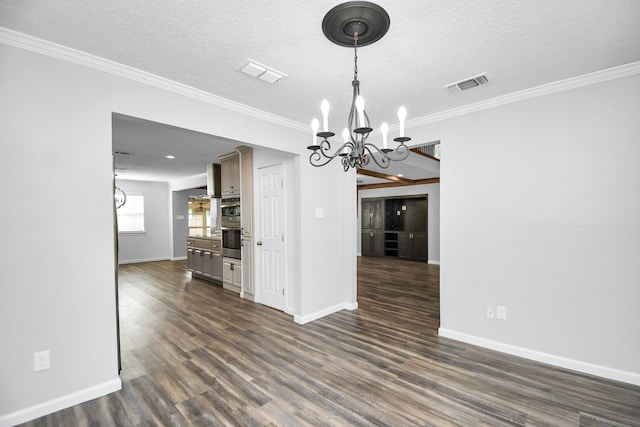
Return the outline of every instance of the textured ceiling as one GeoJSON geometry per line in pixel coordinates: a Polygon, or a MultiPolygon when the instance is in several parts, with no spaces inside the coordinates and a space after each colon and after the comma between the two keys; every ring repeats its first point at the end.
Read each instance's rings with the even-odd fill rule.
{"type": "MultiPolygon", "coordinates": [[[[146,71],[305,124],[320,116],[319,103],[326,97],[332,105],[330,127],[336,131],[345,127],[350,98],[353,63],[353,50],[332,44],[323,35],[321,25],[323,15],[340,1],[316,0],[312,2],[260,0],[245,1],[195,0],[182,1],[78,0],[0,0],[0,26],[80,50],[146,71]],[[270,85],[234,70],[247,57],[285,73],[288,77],[279,83],[270,85]]],[[[438,0],[377,1],[391,16],[391,28],[382,40],[359,50],[359,75],[368,113],[375,127],[384,121],[395,124],[397,107],[405,105],[411,119],[548,83],[640,60],[640,0],[438,0]],[[453,95],[442,89],[444,85],[484,72],[488,73],[492,83],[453,95]]]]}

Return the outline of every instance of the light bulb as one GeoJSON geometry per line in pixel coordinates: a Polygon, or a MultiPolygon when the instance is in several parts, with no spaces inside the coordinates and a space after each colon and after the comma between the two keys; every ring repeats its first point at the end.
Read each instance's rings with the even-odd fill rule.
{"type": "Polygon", "coordinates": [[[348,129],[346,128],[344,128],[342,134],[344,142],[345,143],[349,141],[350,139],[350,134],[348,129]]]}
{"type": "Polygon", "coordinates": [[[384,121],[381,125],[381,131],[383,139],[383,148],[385,149],[389,148],[388,147],[387,137],[389,128],[387,123],[385,122],[384,121]]]}
{"type": "Polygon", "coordinates": [[[312,133],[312,144],[310,145],[317,145],[316,135],[319,127],[319,123],[317,119],[315,118],[314,118],[311,123],[312,133]]]}
{"type": "Polygon", "coordinates": [[[358,127],[365,127],[364,114],[364,104],[365,106],[364,99],[359,95],[358,95],[355,102],[356,109],[358,113],[359,125],[358,127]]]}
{"type": "Polygon", "coordinates": [[[405,122],[407,114],[405,107],[401,106],[399,110],[398,111],[398,116],[400,123],[400,137],[404,137],[405,135],[405,122]]]}
{"type": "Polygon", "coordinates": [[[328,102],[326,99],[322,101],[321,106],[321,110],[323,117],[323,128],[324,132],[328,132],[328,116],[330,109],[330,107],[328,102]]]}

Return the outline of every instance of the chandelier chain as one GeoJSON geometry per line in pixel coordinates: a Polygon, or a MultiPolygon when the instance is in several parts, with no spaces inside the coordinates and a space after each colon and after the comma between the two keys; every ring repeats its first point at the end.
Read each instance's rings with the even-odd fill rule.
{"type": "Polygon", "coordinates": [[[358,34],[356,31],[354,34],[354,80],[357,81],[358,79],[358,63],[357,48],[358,34]]]}

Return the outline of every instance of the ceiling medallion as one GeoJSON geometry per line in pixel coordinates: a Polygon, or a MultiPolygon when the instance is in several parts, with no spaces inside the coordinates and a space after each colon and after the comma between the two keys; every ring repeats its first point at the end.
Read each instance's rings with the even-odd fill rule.
{"type": "Polygon", "coordinates": [[[312,151],[309,160],[312,165],[317,167],[326,165],[336,157],[340,156],[345,171],[366,166],[372,158],[380,168],[387,168],[391,160],[397,161],[406,159],[409,154],[409,150],[406,144],[410,139],[404,135],[406,111],[402,106],[398,113],[400,124],[400,136],[393,139],[399,145],[394,149],[389,148],[387,139],[388,131],[388,123],[382,123],[380,128],[383,140],[381,149],[367,140],[372,130],[368,116],[364,108],[364,100],[360,94],[360,83],[358,79],[357,47],[374,43],[383,37],[389,29],[390,19],[386,11],[376,4],[365,1],[351,1],[335,6],[325,16],[322,23],[323,34],[332,42],[344,47],[354,47],[354,69],[352,102],[348,120],[348,127],[343,130],[342,134],[344,142],[332,154],[330,138],[336,135],[328,129],[328,115],[330,107],[325,99],[321,105],[323,118],[323,128],[320,132],[318,119],[312,120],[312,144],[306,148],[312,151]]]}

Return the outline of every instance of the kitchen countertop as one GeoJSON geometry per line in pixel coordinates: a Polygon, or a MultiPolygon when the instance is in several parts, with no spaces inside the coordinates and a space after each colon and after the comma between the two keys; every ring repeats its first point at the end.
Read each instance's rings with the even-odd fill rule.
{"type": "Polygon", "coordinates": [[[221,235],[200,236],[189,235],[185,237],[189,239],[191,238],[194,239],[218,240],[221,240],[221,235]]]}

